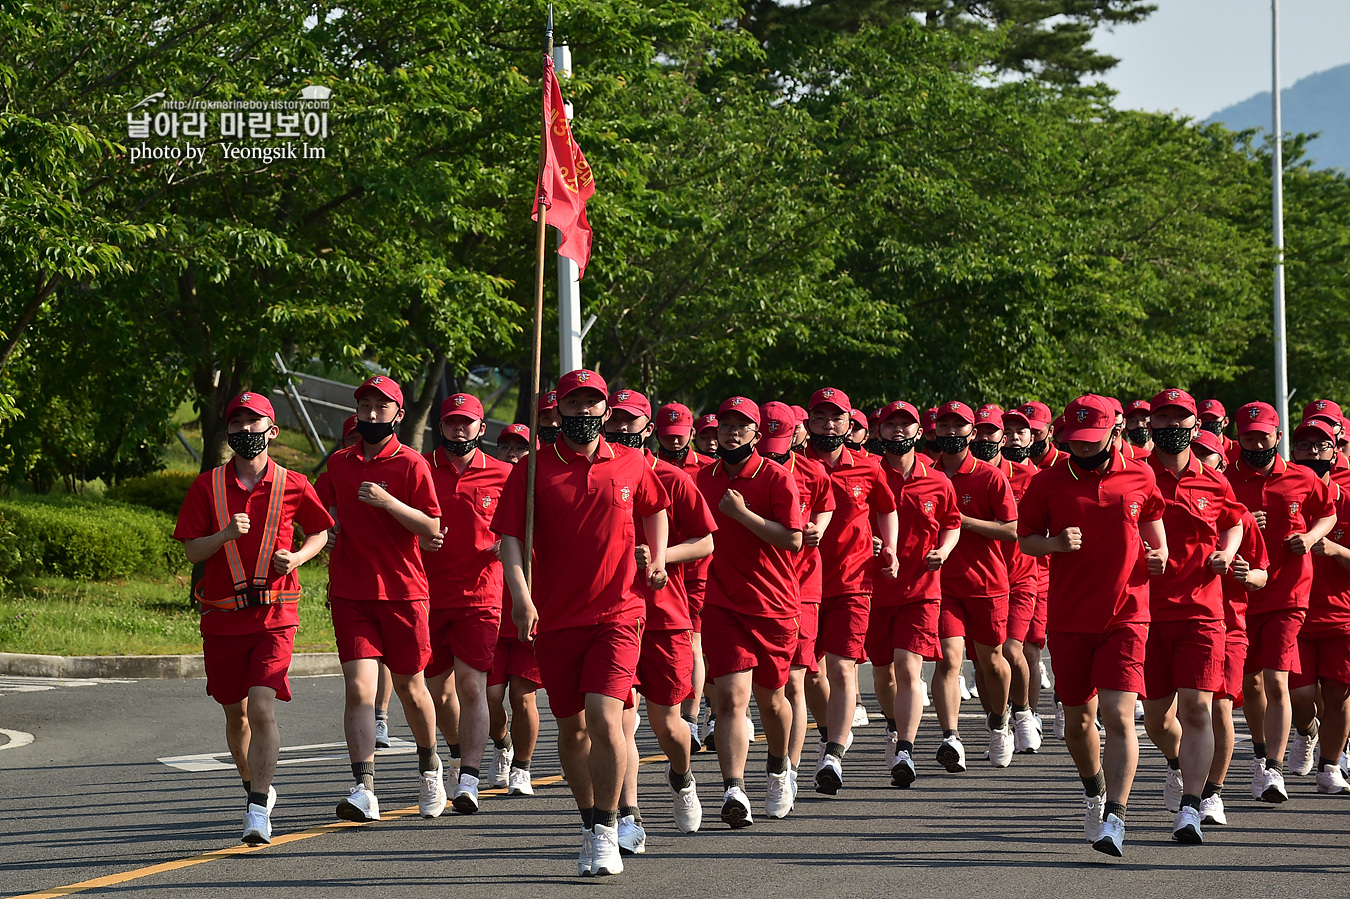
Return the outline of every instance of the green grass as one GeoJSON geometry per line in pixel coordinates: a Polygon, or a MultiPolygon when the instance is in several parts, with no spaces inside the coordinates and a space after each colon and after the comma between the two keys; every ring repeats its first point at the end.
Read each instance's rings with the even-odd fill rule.
{"type": "MultiPolygon", "coordinates": [[[[167,579],[131,578],[114,582],[91,582],[52,577],[26,578],[0,593],[0,651],[60,655],[148,655],[201,653],[201,640],[197,613],[187,600],[189,580],[186,575],[167,579]]],[[[332,622],[324,603],[328,567],[311,562],[299,570],[304,593],[300,603],[300,626],[296,636],[296,652],[335,652],[332,622]]]]}

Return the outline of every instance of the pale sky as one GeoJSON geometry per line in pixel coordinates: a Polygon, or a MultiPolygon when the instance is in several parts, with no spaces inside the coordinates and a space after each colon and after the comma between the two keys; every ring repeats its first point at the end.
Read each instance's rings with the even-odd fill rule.
{"type": "MultiPolygon", "coordinates": [[[[1271,88],[1271,0],[1153,0],[1158,10],[1141,24],[1098,33],[1092,46],[1122,60],[1103,80],[1119,92],[1115,106],[1153,111],[1177,111],[1198,119],[1271,88]]],[[[1280,0],[1280,63],[1282,88],[1317,72],[1350,62],[1350,0],[1280,0]]]]}

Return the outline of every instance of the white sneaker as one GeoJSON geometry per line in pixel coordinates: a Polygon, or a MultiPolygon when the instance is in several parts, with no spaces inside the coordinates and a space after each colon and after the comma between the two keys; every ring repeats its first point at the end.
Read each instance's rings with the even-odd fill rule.
{"type": "Polygon", "coordinates": [[[1013,756],[1015,739],[1010,724],[1006,723],[1002,728],[991,730],[990,735],[988,752],[990,764],[998,768],[1007,768],[1013,756]]]}
{"type": "Polygon", "coordinates": [[[1190,806],[1181,808],[1175,815],[1172,831],[1172,837],[1174,841],[1185,844],[1198,845],[1203,843],[1202,818],[1200,811],[1190,806]]]}
{"type": "Polygon", "coordinates": [[[766,816],[773,819],[785,818],[791,810],[793,805],[792,789],[790,779],[790,771],[786,770],[780,773],[768,773],[765,809],[766,816]]]}
{"type": "Polygon", "coordinates": [[[753,718],[748,712],[746,718],[748,738],[748,743],[754,743],[756,738],[756,731],[753,718]]]}
{"type": "Polygon", "coordinates": [[[607,876],[621,874],[624,869],[618,837],[617,827],[611,827],[596,823],[593,828],[593,858],[590,871],[592,876],[607,876]]]}
{"type": "Polygon", "coordinates": [[[247,807],[244,819],[242,842],[253,846],[265,844],[270,844],[271,831],[269,810],[264,806],[260,806],[250,803],[247,807]]]}
{"type": "Polygon", "coordinates": [[[715,739],[715,719],[710,716],[704,728],[704,733],[701,741],[705,749],[710,750],[716,754],[717,750],[715,739]]]}
{"type": "Polygon", "coordinates": [[[898,732],[892,731],[886,732],[885,749],[886,767],[888,771],[894,766],[898,741],[898,732]]]}
{"type": "Polygon", "coordinates": [[[1276,804],[1287,801],[1289,797],[1286,788],[1283,773],[1279,771],[1267,770],[1266,786],[1261,795],[1261,800],[1269,803],[1276,804]]]}
{"type": "Polygon", "coordinates": [[[645,829],[636,823],[633,816],[628,815],[620,818],[617,827],[617,838],[620,854],[626,855],[645,854],[645,829]]]}
{"type": "Polygon", "coordinates": [[[842,767],[839,759],[834,755],[826,753],[815,771],[816,792],[831,795],[836,795],[842,785],[842,767]]]}
{"type": "Polygon", "coordinates": [[[1013,751],[1017,754],[1033,754],[1037,753],[1043,741],[1040,719],[1030,709],[1013,713],[1013,726],[1014,738],[1013,751]]]}
{"type": "Polygon", "coordinates": [[[691,753],[697,753],[702,751],[703,747],[700,737],[700,729],[697,721],[684,720],[691,733],[691,753]]]}
{"type": "MultiPolygon", "coordinates": [[[[674,791],[674,816],[677,827],[682,833],[696,833],[701,826],[703,812],[691,770],[691,781],[683,790],[674,791]]],[[[667,764],[666,772],[668,785],[671,771],[671,765],[667,764]]]]}
{"type": "Polygon", "coordinates": [[[1041,687],[1042,690],[1048,690],[1052,689],[1052,684],[1051,684],[1047,668],[1043,660],[1039,662],[1039,672],[1041,687]]]}
{"type": "Polygon", "coordinates": [[[1123,842],[1125,827],[1124,821],[1114,814],[1108,814],[1102,822],[1100,836],[1093,844],[1094,849],[1105,854],[1118,858],[1123,856],[1123,842]]]}
{"type": "Polygon", "coordinates": [[[1252,772],[1251,791],[1253,799],[1260,801],[1265,790],[1268,785],[1268,780],[1264,763],[1264,759],[1253,758],[1251,768],[1252,772]]]}
{"type": "Polygon", "coordinates": [[[434,770],[419,774],[419,814],[425,818],[435,818],[441,815],[447,804],[447,796],[445,784],[445,770],[438,758],[438,767],[434,770]]]}
{"type": "Polygon", "coordinates": [[[380,820],[380,814],[378,800],[374,792],[366,789],[362,783],[358,782],[349,789],[349,796],[343,799],[338,803],[336,811],[339,818],[357,822],[376,821],[380,820]]]}
{"type": "Polygon", "coordinates": [[[855,710],[852,722],[852,727],[864,727],[868,725],[869,721],[868,714],[866,708],[860,704],[855,706],[855,710]]]}
{"type": "Polygon", "coordinates": [[[1338,764],[1343,777],[1350,781],[1350,753],[1343,751],[1340,756],[1338,764]]]}
{"type": "Polygon", "coordinates": [[[1227,825],[1226,813],[1221,796],[1216,794],[1210,797],[1202,799],[1200,809],[1203,825],[1213,825],[1222,826],[1227,825]]]}
{"type": "Polygon", "coordinates": [[[960,674],[958,680],[958,684],[959,694],[962,700],[971,700],[973,692],[968,685],[964,674],[960,674]]]}
{"type": "Polygon", "coordinates": [[[742,789],[738,787],[730,787],[724,794],[724,802],[721,812],[721,819],[733,829],[738,829],[750,826],[754,823],[748,798],[742,789]]]}
{"type": "Polygon", "coordinates": [[[1333,766],[1318,772],[1316,776],[1317,793],[1332,795],[1350,793],[1350,784],[1343,775],[1339,767],[1333,766]]]}
{"type": "Polygon", "coordinates": [[[925,709],[931,706],[931,685],[924,681],[924,689],[922,695],[922,705],[925,709]]]}
{"type": "Polygon", "coordinates": [[[798,773],[796,768],[792,767],[789,771],[790,788],[792,799],[794,803],[798,795],[798,773]]]}
{"type": "Polygon", "coordinates": [[[1144,707],[1142,701],[1137,698],[1134,711],[1134,717],[1136,721],[1144,719],[1145,714],[1144,707]]]}
{"type": "Polygon", "coordinates": [[[818,743],[817,754],[815,766],[815,770],[818,770],[823,763],[827,752],[827,741],[823,738],[819,738],[818,743]]]}
{"type": "Polygon", "coordinates": [[[479,809],[479,778],[465,774],[461,774],[456,786],[452,804],[456,812],[467,815],[476,813],[479,809]]]}
{"type": "Polygon", "coordinates": [[[1105,802],[1105,794],[1097,796],[1085,797],[1085,804],[1084,831],[1086,840],[1091,844],[1095,844],[1102,834],[1102,819],[1105,802]]]}
{"type": "Polygon", "coordinates": [[[535,794],[532,784],[530,770],[512,767],[508,776],[508,795],[523,795],[530,796],[535,794]]]}
{"type": "Polygon", "coordinates": [[[1056,702],[1056,709],[1053,727],[1053,733],[1056,739],[1063,741],[1065,738],[1065,733],[1066,721],[1064,708],[1062,703],[1056,702]]]}
{"type": "Polygon", "coordinates": [[[1312,734],[1304,735],[1295,728],[1290,742],[1287,769],[1290,773],[1300,776],[1306,776],[1313,771],[1314,761],[1318,740],[1319,721],[1315,717],[1313,721],[1312,734]]]}
{"type": "Polygon", "coordinates": [[[499,788],[508,786],[511,767],[511,763],[514,759],[514,752],[512,747],[496,749],[494,757],[492,785],[499,788]]]}
{"type": "Polygon", "coordinates": [[[593,830],[582,827],[582,842],[577,864],[578,875],[584,877],[593,875],[594,853],[594,835],[593,830]]]}
{"type": "Polygon", "coordinates": [[[895,753],[895,758],[891,768],[891,785],[900,788],[907,788],[912,785],[916,778],[916,769],[910,751],[899,750],[895,753]]]}
{"type": "Polygon", "coordinates": [[[958,735],[954,734],[943,739],[936,752],[936,760],[950,773],[961,773],[966,771],[966,760],[964,746],[958,735]]]}
{"type": "Polygon", "coordinates": [[[1165,806],[1169,812],[1178,813],[1181,808],[1181,801],[1184,791],[1184,784],[1182,773],[1179,769],[1172,769],[1169,765],[1163,791],[1165,806]]]}
{"type": "Polygon", "coordinates": [[[384,719],[376,719],[375,730],[375,744],[378,749],[385,749],[391,746],[389,735],[388,722],[384,719]]]}

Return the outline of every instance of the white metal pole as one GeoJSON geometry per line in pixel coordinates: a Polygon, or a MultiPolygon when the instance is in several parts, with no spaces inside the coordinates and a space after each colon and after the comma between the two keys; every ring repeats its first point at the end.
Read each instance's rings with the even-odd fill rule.
{"type": "Polygon", "coordinates": [[[1282,150],[1281,94],[1279,52],[1279,1],[1272,0],[1272,72],[1273,160],[1273,239],[1276,255],[1274,274],[1274,335],[1276,408],[1280,418],[1283,434],[1280,443],[1280,453],[1288,459],[1290,454],[1289,388],[1288,384],[1283,253],[1282,150]]]}
{"type": "MultiPolygon", "coordinates": [[[[559,353],[560,375],[583,367],[579,280],[577,263],[569,258],[557,253],[557,286],[559,317],[559,353]]],[[[560,78],[570,77],[572,73],[572,62],[570,48],[566,45],[557,45],[553,51],[555,70],[560,78]]],[[[572,103],[565,103],[566,114],[570,122],[573,116],[572,103]]],[[[557,238],[561,244],[561,233],[557,238]]]]}

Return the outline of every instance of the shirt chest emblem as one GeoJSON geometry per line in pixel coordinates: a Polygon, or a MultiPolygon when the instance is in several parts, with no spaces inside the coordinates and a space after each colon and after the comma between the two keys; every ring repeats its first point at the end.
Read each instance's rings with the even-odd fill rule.
{"type": "Polygon", "coordinates": [[[1296,501],[1289,503],[1289,511],[1291,516],[1298,515],[1301,508],[1301,503],[1296,501]]]}
{"type": "Polygon", "coordinates": [[[1345,532],[1344,528],[1338,527],[1333,531],[1333,535],[1335,542],[1340,543],[1342,539],[1345,532]]]}
{"type": "Polygon", "coordinates": [[[492,495],[484,495],[481,500],[481,504],[482,508],[486,510],[491,508],[493,499],[492,495]]]}
{"type": "Polygon", "coordinates": [[[1196,503],[1198,510],[1204,512],[1210,504],[1208,497],[1199,497],[1196,503]]]}
{"type": "Polygon", "coordinates": [[[631,488],[627,486],[621,486],[619,493],[622,501],[627,502],[631,499],[631,488]]]}
{"type": "Polygon", "coordinates": [[[1137,518],[1141,507],[1139,502],[1130,502],[1128,508],[1129,514],[1131,518],[1137,518]]]}
{"type": "Polygon", "coordinates": [[[934,503],[931,501],[923,501],[923,510],[926,515],[932,515],[934,508],[934,503]]]}
{"type": "Polygon", "coordinates": [[[856,485],[856,484],[851,487],[851,492],[854,499],[857,500],[861,498],[863,491],[862,485],[856,485]]]}
{"type": "Polygon", "coordinates": [[[963,494],[960,499],[962,505],[970,505],[973,501],[973,496],[969,494],[963,494]]]}

